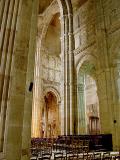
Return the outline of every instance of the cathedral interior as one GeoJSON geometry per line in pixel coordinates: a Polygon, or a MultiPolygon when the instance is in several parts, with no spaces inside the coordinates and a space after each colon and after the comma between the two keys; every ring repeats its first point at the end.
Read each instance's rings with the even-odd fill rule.
{"type": "Polygon", "coordinates": [[[120,0],[0,0],[0,160],[46,160],[50,159],[61,160],[115,160],[120,159],[120,81],[120,0]]]}

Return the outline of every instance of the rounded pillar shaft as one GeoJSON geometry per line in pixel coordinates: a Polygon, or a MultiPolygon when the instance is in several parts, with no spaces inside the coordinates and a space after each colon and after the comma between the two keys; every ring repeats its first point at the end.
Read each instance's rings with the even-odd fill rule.
{"type": "Polygon", "coordinates": [[[27,69],[28,55],[29,49],[30,29],[31,24],[32,8],[33,2],[32,0],[28,0],[26,1],[21,1],[21,7],[18,19],[18,25],[17,27],[18,31],[16,34],[16,38],[14,50],[14,55],[12,63],[11,72],[10,84],[9,93],[8,97],[9,101],[7,104],[7,116],[5,132],[5,137],[4,150],[6,157],[7,160],[12,160],[14,156],[14,159],[21,159],[22,147],[22,137],[23,126],[24,108],[25,102],[26,82],[27,69]]]}
{"type": "Polygon", "coordinates": [[[118,98],[118,93],[119,91],[117,78],[117,68],[109,68],[98,74],[97,78],[98,94],[99,99],[100,113],[101,131],[103,134],[107,134],[111,133],[112,135],[113,145],[113,149],[115,150],[120,148],[119,138],[120,118],[120,110],[119,108],[120,104],[118,98]]]}

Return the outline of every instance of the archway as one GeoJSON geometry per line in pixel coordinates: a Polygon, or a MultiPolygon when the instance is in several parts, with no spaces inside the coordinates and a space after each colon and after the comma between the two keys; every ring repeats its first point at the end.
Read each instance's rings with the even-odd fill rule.
{"type": "Polygon", "coordinates": [[[97,92],[97,87],[95,79],[95,68],[94,64],[90,61],[87,60],[83,62],[80,67],[77,76],[77,102],[78,118],[78,122],[77,120],[78,126],[78,134],[99,134],[100,132],[100,125],[99,108],[99,102],[97,92]]]}
{"type": "Polygon", "coordinates": [[[99,107],[99,102],[97,92],[97,88],[95,80],[89,75],[85,75],[85,101],[86,107],[85,105],[86,109],[86,116],[87,120],[86,118],[87,124],[87,133],[90,134],[99,134],[100,132],[100,122],[99,107]]]}
{"type": "Polygon", "coordinates": [[[44,138],[42,137],[47,138],[52,138],[56,137],[60,134],[60,130],[59,115],[59,107],[57,103],[57,97],[51,92],[47,92],[47,93],[44,97],[44,103],[45,101],[44,105],[45,104],[43,109],[42,112],[42,128],[41,133],[42,131],[41,137],[44,138]]]}
{"type": "Polygon", "coordinates": [[[37,43],[37,48],[35,68],[35,74],[34,78],[35,84],[33,101],[34,101],[33,105],[32,132],[32,137],[41,137],[41,134],[40,130],[42,130],[41,127],[40,122],[42,125],[42,118],[41,120],[42,114],[42,108],[44,108],[44,102],[45,104],[44,96],[47,95],[47,92],[52,91],[57,97],[57,101],[60,101],[60,97],[61,71],[61,60],[60,56],[61,52],[60,45],[61,47],[60,38],[61,29],[60,24],[60,20],[59,18],[60,16],[58,3],[54,1],[48,8],[46,12],[45,10],[45,15],[49,15],[47,18],[47,22],[45,19],[43,20],[44,24],[42,30],[41,39],[41,41],[39,36],[40,43],[38,40],[37,43]]]}
{"type": "Polygon", "coordinates": [[[61,100],[61,118],[62,122],[61,123],[62,127],[61,134],[73,134],[75,129],[74,128],[74,107],[75,103],[74,86],[74,76],[73,78],[74,72],[74,56],[73,52],[74,48],[73,23],[73,15],[72,10],[71,1],[63,0],[59,0],[57,1],[53,1],[47,9],[45,10],[44,17],[40,16],[39,17],[40,21],[42,18],[42,22],[39,24],[43,27],[40,27],[40,29],[38,24],[38,29],[39,33],[38,34],[37,49],[35,67],[35,78],[34,76],[35,86],[34,94],[33,111],[34,109],[33,118],[34,130],[32,134],[32,137],[39,137],[40,135],[40,126],[39,124],[41,120],[41,115],[42,115],[41,111],[40,111],[42,107],[44,102],[44,98],[42,96],[44,89],[45,88],[51,85],[55,88],[60,92],[62,93],[61,100]],[[35,117],[37,112],[38,115],[36,119],[35,117]],[[60,73],[61,69],[63,71],[60,73]],[[66,83],[68,85],[63,85],[66,83]],[[58,2],[58,4],[55,3],[58,2]],[[69,54],[66,53],[71,53],[69,54]],[[60,63],[60,68],[59,66],[60,63]]]}

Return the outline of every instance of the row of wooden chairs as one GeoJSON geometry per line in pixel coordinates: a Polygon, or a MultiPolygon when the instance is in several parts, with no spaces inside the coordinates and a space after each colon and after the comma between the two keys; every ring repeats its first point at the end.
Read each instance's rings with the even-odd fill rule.
{"type": "Polygon", "coordinates": [[[36,140],[31,142],[31,148],[45,148],[49,146],[50,147],[51,146],[52,147],[55,140],[53,139],[48,140],[46,139],[38,139],[36,140]]]}
{"type": "Polygon", "coordinates": [[[57,142],[53,144],[53,148],[57,151],[58,150],[64,150],[62,149],[67,150],[72,150],[80,152],[88,152],[89,150],[89,141],[87,140],[82,141],[84,140],[74,140],[70,143],[66,141],[60,142],[62,141],[57,141],[57,142]]]}
{"type": "Polygon", "coordinates": [[[82,153],[80,154],[72,152],[72,151],[64,153],[60,151],[59,152],[55,152],[53,158],[52,156],[52,153],[50,152],[44,152],[41,154],[35,157],[34,160],[51,160],[55,159],[53,160],[120,160],[120,151],[118,155],[111,155],[110,152],[103,152],[105,153],[99,152],[92,152],[82,153]],[[52,159],[50,158],[52,157],[52,158],[52,159]]]}

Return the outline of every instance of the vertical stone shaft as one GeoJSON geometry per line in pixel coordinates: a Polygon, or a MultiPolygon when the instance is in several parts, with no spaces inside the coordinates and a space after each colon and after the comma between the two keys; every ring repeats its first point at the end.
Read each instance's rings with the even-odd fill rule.
{"type": "Polygon", "coordinates": [[[39,105],[38,100],[38,96],[37,87],[39,86],[38,81],[38,64],[40,63],[37,63],[39,58],[39,53],[40,55],[39,50],[38,39],[38,37],[36,41],[37,41],[35,56],[35,60],[34,75],[34,82],[33,95],[33,99],[32,114],[32,137],[39,137],[38,130],[37,132],[38,125],[36,115],[36,113],[38,113],[37,109],[35,109],[37,108],[35,107],[39,105]]]}
{"type": "Polygon", "coordinates": [[[74,59],[74,52],[73,52],[75,47],[74,44],[75,46],[74,42],[73,27],[73,16],[72,5],[71,1],[66,0],[68,1],[66,2],[68,6],[68,11],[69,27],[68,35],[69,37],[69,82],[70,90],[69,88],[70,92],[69,90],[70,94],[69,98],[70,104],[70,134],[74,134],[75,132],[75,122],[74,117],[75,115],[74,116],[75,112],[75,98],[76,100],[75,95],[76,97],[75,88],[75,78],[76,80],[75,74],[74,59]]]}
{"type": "Polygon", "coordinates": [[[19,8],[19,0],[18,0],[16,1],[15,2],[13,12],[13,16],[11,22],[12,20],[11,24],[11,28],[9,30],[10,34],[8,40],[9,40],[8,45],[8,49],[6,50],[8,50],[6,54],[6,65],[4,67],[4,78],[3,91],[2,96],[1,111],[1,118],[0,125],[1,123],[0,127],[1,125],[0,132],[0,149],[2,150],[3,147],[4,135],[5,122],[6,116],[7,102],[8,94],[9,82],[10,76],[11,66],[12,56],[14,44],[14,41],[16,30],[17,17],[19,8]]]}
{"type": "Polygon", "coordinates": [[[1,58],[3,50],[4,41],[6,28],[8,18],[8,14],[9,10],[10,0],[6,0],[3,12],[3,18],[1,19],[2,21],[1,22],[0,35],[1,39],[0,37],[0,66],[1,64],[1,58]]]}
{"type": "MultiPolygon", "coordinates": [[[[110,59],[112,53],[110,49],[109,42],[109,28],[107,24],[107,18],[105,4],[102,0],[98,0],[100,1],[95,1],[96,13],[97,17],[96,30],[96,37],[97,43],[98,49],[97,47],[98,54],[100,58],[99,60],[100,62],[100,69],[97,74],[97,85],[98,89],[100,114],[101,132],[104,134],[111,133],[112,135],[113,145],[113,149],[115,150],[120,148],[119,133],[119,127],[120,129],[119,122],[119,117],[120,112],[119,108],[120,104],[118,101],[118,86],[116,86],[117,82],[117,77],[119,73],[118,72],[115,76],[113,71],[117,72],[111,67],[116,66],[118,65],[113,63],[115,63],[114,55],[111,61],[111,57],[110,59]]],[[[117,51],[116,53],[116,59],[117,57],[117,51]]],[[[111,43],[112,44],[113,40],[111,43]]]]}
{"type": "Polygon", "coordinates": [[[111,67],[106,69],[100,73],[98,73],[97,80],[98,92],[99,102],[100,110],[100,114],[101,130],[102,134],[106,134],[110,133],[112,134],[113,148],[115,150],[119,150],[120,146],[119,130],[120,126],[119,122],[120,118],[119,117],[120,111],[119,106],[120,106],[118,97],[118,93],[117,84],[116,77],[118,77],[118,70],[116,67],[114,68],[111,67]]]}
{"type": "Polygon", "coordinates": [[[6,22],[6,26],[3,26],[6,28],[3,28],[4,32],[4,37],[2,43],[1,52],[0,67],[1,76],[0,77],[0,83],[1,81],[0,86],[0,94],[1,92],[0,97],[0,107],[1,105],[2,98],[3,88],[4,82],[5,72],[6,62],[7,60],[8,46],[10,38],[10,33],[12,20],[13,16],[14,0],[12,0],[9,5],[7,12],[9,12],[6,14],[9,14],[5,17],[7,17],[6,22]]]}
{"type": "Polygon", "coordinates": [[[5,4],[5,2],[6,1],[2,0],[0,2],[0,29],[1,31],[1,27],[3,16],[5,4]]]}
{"type": "Polygon", "coordinates": [[[65,104],[66,108],[66,135],[69,135],[70,133],[70,94],[69,79],[70,79],[69,76],[70,76],[69,71],[69,36],[68,38],[69,23],[68,16],[66,15],[64,16],[65,20],[65,67],[66,65],[65,70],[66,70],[65,81],[66,89],[65,87],[66,91],[65,89],[66,93],[66,106],[65,104]]]}
{"type": "Polygon", "coordinates": [[[29,47],[30,31],[31,21],[32,9],[33,1],[31,0],[25,0],[27,1],[22,0],[21,8],[18,19],[18,30],[16,34],[15,44],[14,51],[14,57],[13,57],[10,80],[9,94],[8,97],[9,100],[7,104],[7,115],[5,133],[5,137],[4,150],[6,157],[7,160],[12,160],[14,156],[14,159],[21,159],[22,147],[22,136],[23,126],[24,106],[25,102],[26,84],[26,79],[27,67],[28,55],[29,47]]]}
{"type": "Polygon", "coordinates": [[[62,73],[62,77],[61,82],[62,80],[61,87],[61,134],[64,134],[62,135],[66,134],[66,62],[65,47],[65,14],[62,18],[61,16],[61,65],[62,63],[61,67],[61,71],[63,71],[62,73]]]}
{"type": "Polygon", "coordinates": [[[45,112],[44,110],[45,118],[45,137],[48,137],[48,106],[47,108],[48,104],[47,100],[46,98],[45,105],[45,112]]]}
{"type": "Polygon", "coordinates": [[[38,0],[34,0],[32,10],[31,28],[30,33],[29,49],[28,56],[27,74],[26,77],[26,91],[25,95],[24,112],[23,122],[22,137],[22,153],[21,160],[28,160],[30,159],[30,155],[31,139],[31,129],[32,111],[32,107],[33,93],[32,95],[33,88],[31,92],[29,90],[29,86],[32,81],[33,83],[34,75],[34,66],[36,45],[37,26],[38,10],[39,2],[38,0]]]}
{"type": "MultiPolygon", "coordinates": [[[[64,114],[65,120],[64,118],[65,123],[64,128],[64,133],[67,134],[74,134],[75,129],[74,126],[75,120],[74,122],[75,106],[75,89],[74,78],[75,74],[74,69],[74,56],[73,52],[74,48],[74,44],[73,27],[73,19],[72,10],[71,1],[65,0],[64,3],[64,10],[67,10],[64,12],[63,19],[64,28],[61,27],[62,30],[63,28],[64,34],[64,39],[62,36],[62,43],[64,43],[63,48],[61,47],[63,51],[62,52],[64,55],[64,62],[61,63],[64,63],[64,80],[63,78],[64,84],[64,99],[62,97],[62,101],[64,100],[64,114]]],[[[63,105],[62,103],[61,106],[63,105]]]]}
{"type": "Polygon", "coordinates": [[[85,95],[84,91],[85,93],[84,89],[85,85],[84,87],[85,83],[84,85],[84,73],[81,73],[79,70],[78,77],[78,82],[77,86],[78,84],[78,89],[77,93],[78,95],[78,114],[77,112],[78,116],[78,134],[86,134],[86,129],[87,131],[86,126],[86,118],[85,114],[86,116],[85,109],[85,95]]]}

